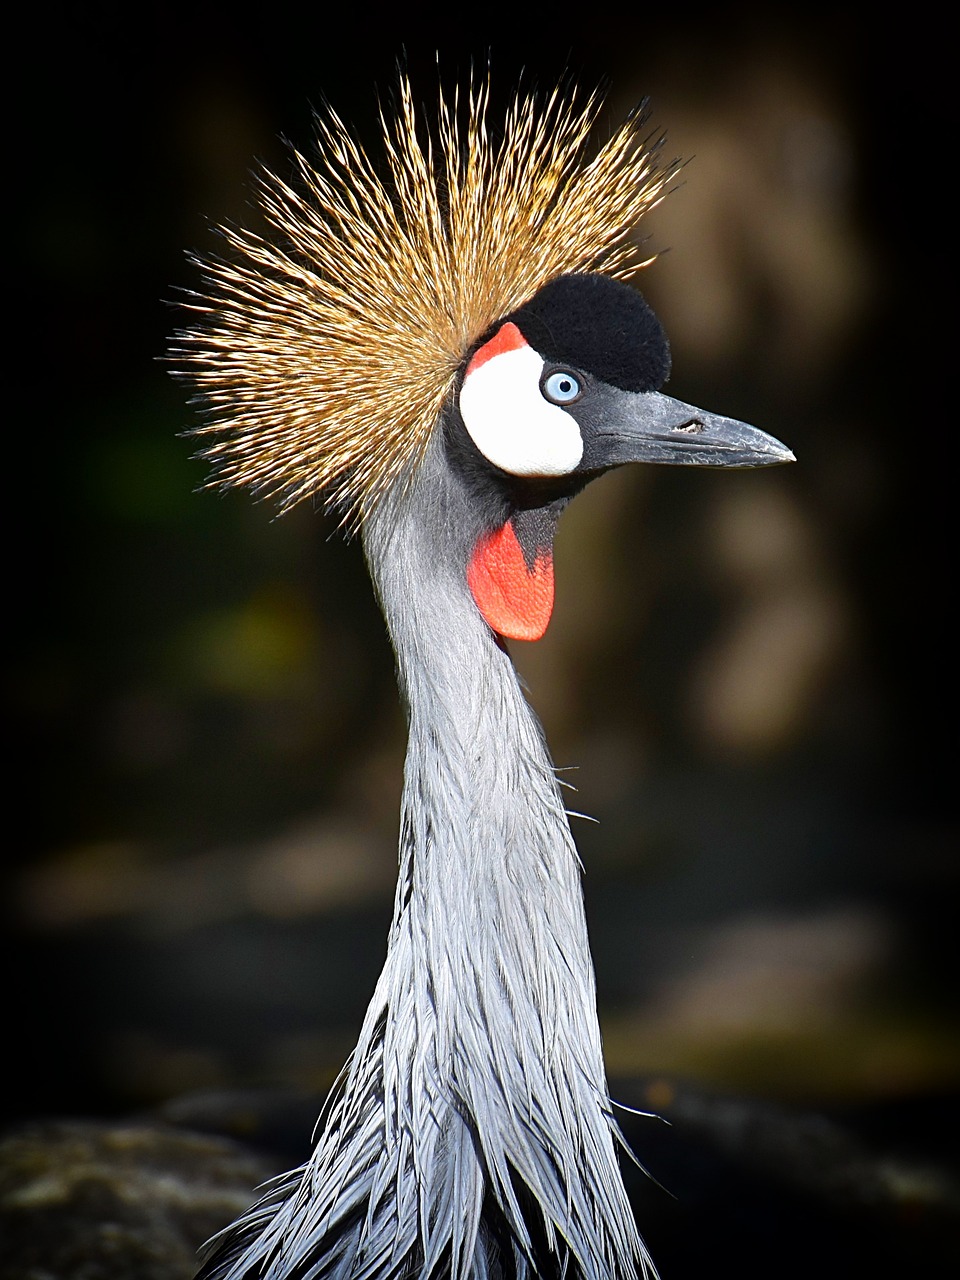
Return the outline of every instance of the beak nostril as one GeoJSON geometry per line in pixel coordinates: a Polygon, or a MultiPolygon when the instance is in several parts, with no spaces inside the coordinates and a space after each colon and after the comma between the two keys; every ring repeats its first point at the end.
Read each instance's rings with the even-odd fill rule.
{"type": "Polygon", "coordinates": [[[678,425],[673,428],[674,432],[690,435],[699,435],[704,429],[705,424],[700,420],[696,418],[692,418],[686,422],[678,425]]]}

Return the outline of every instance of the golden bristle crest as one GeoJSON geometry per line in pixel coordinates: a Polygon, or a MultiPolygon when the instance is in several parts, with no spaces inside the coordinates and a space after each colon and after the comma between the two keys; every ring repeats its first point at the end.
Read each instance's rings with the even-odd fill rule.
{"type": "Polygon", "coordinates": [[[206,290],[190,306],[198,321],[179,335],[173,353],[179,371],[195,382],[210,419],[194,433],[208,439],[200,455],[213,464],[213,482],[275,496],[284,510],[308,496],[321,495],[354,524],[420,460],[467,352],[486,330],[560,274],[591,269],[624,278],[641,265],[629,235],[642,214],[659,202],[678,163],[661,164],[661,144],[641,137],[646,117],[634,111],[589,161],[584,154],[601,105],[596,93],[581,102],[558,88],[544,98],[516,94],[496,141],[488,125],[489,80],[441,102],[432,137],[416,116],[409,80],[401,78],[396,119],[383,116],[384,178],[333,111],[318,119],[317,159],[313,165],[295,151],[296,185],[265,171],[258,182],[261,204],[276,241],[242,229],[222,228],[232,257],[202,260],[206,290]]]}

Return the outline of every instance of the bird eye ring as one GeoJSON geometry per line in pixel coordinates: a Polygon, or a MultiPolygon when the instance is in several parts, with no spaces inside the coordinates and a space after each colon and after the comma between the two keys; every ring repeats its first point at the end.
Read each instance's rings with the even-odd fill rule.
{"type": "Polygon", "coordinates": [[[545,398],[558,405],[566,405],[578,399],[582,393],[582,386],[579,378],[571,372],[566,370],[559,370],[548,375],[541,384],[541,391],[545,398]]]}

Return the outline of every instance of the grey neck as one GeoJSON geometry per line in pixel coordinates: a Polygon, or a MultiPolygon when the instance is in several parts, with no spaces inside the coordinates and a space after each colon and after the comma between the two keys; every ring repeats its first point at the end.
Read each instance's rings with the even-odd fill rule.
{"type": "Polygon", "coordinates": [[[395,648],[409,722],[400,836],[400,872],[386,960],[353,1054],[320,1120],[318,1142],[309,1163],[283,1180],[226,1235],[222,1266],[208,1272],[210,1280],[286,1280],[293,1275],[328,1280],[545,1280],[624,1280],[653,1273],[627,1200],[616,1156],[617,1131],[607,1096],[576,850],[540,726],[524,700],[513,665],[470,598],[464,570],[479,529],[471,493],[436,441],[412,482],[365,523],[364,549],[395,648]]]}
{"type": "Polygon", "coordinates": [[[399,678],[407,707],[409,731],[402,810],[401,864],[393,931],[411,928],[432,989],[431,1017],[436,1016],[439,1060],[455,1066],[456,1088],[472,1092],[486,1083],[484,1076],[462,1078],[462,1069],[480,1065],[460,1062],[462,1021],[484,1023],[486,1038],[508,1050],[521,1070],[541,1071],[543,1055],[570,1016],[576,1021],[569,1043],[583,1056],[579,1068],[603,1094],[603,1075],[593,975],[580,889],[579,865],[561,795],[540,727],[525,700],[513,664],[471,600],[465,577],[466,554],[448,554],[457,541],[445,526],[461,505],[448,471],[441,467],[432,479],[426,466],[417,479],[424,492],[407,492],[399,517],[386,510],[367,527],[364,546],[396,652],[399,678]]]}
{"type": "MultiPolygon", "coordinates": [[[[438,1105],[466,1124],[465,1137],[486,1197],[492,1196],[521,1242],[527,1229],[515,1191],[518,1181],[540,1215],[549,1250],[562,1260],[567,1244],[584,1277],[629,1277],[648,1265],[623,1188],[615,1151],[616,1129],[610,1118],[577,856],[555,773],[539,725],[523,695],[513,664],[471,599],[464,571],[478,530],[469,493],[436,444],[401,500],[384,506],[365,529],[365,552],[394,645],[410,725],[402,810],[399,881],[387,968],[404,989],[403,1009],[412,1013],[418,1053],[428,1052],[438,1105]]],[[[407,1070],[411,1028],[390,1026],[390,1012],[384,1032],[384,1071],[407,1070]]],[[[442,1180],[450,1175],[432,1154],[418,1172],[442,1180]]]]}

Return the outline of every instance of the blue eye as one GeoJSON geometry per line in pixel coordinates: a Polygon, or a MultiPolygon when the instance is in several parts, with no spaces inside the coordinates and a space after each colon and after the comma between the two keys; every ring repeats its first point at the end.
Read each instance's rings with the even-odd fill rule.
{"type": "Polygon", "coordinates": [[[551,373],[541,384],[542,394],[549,400],[558,405],[568,404],[578,399],[582,392],[582,388],[579,378],[569,371],[562,370],[551,373]]]}

